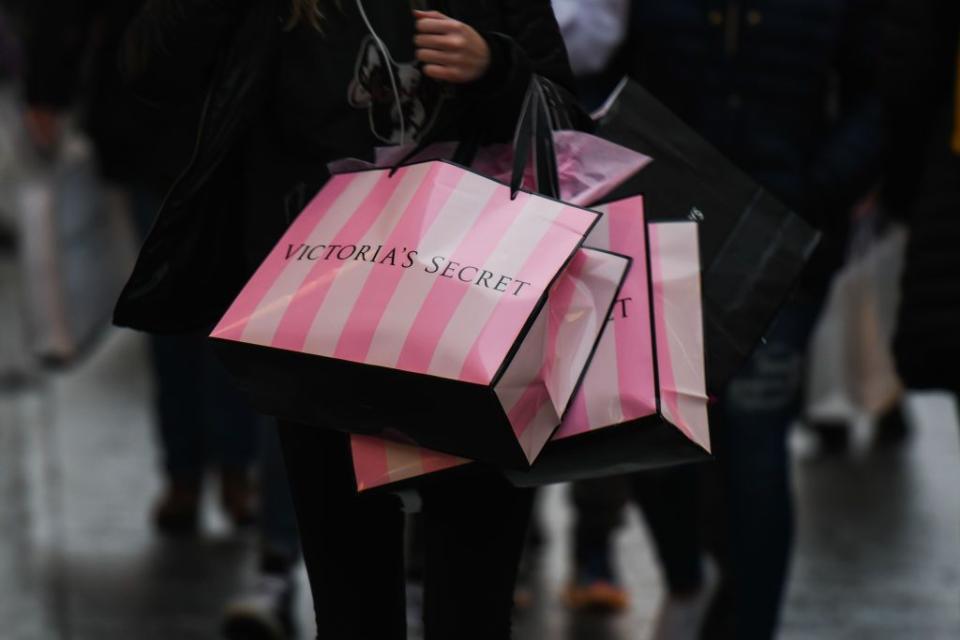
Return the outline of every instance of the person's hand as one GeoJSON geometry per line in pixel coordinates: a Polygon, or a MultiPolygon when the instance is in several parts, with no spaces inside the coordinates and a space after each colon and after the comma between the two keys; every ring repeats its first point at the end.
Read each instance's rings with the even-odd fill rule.
{"type": "Polygon", "coordinates": [[[48,152],[54,149],[59,142],[62,130],[62,117],[59,111],[45,107],[28,107],[24,115],[24,125],[32,142],[41,152],[48,152]]]}
{"type": "Polygon", "coordinates": [[[491,64],[491,52],[486,40],[472,27],[436,11],[414,11],[417,33],[414,39],[417,59],[424,63],[423,70],[424,74],[433,79],[457,84],[465,84],[477,81],[485,75],[491,64]]]}

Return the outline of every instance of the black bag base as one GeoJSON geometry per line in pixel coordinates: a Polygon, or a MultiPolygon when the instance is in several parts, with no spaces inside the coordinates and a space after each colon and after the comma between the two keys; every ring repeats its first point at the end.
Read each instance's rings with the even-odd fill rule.
{"type": "Polygon", "coordinates": [[[211,338],[216,352],[256,411],[290,422],[351,433],[380,436],[398,431],[420,446],[509,469],[523,470],[530,466],[492,387],[234,341],[211,338]],[[376,403],[368,401],[375,395],[376,403]]]}
{"type": "Polygon", "coordinates": [[[433,483],[446,482],[493,473],[503,474],[513,485],[522,488],[532,488],[554,484],[638,473],[676,466],[712,462],[716,458],[689,440],[675,427],[658,415],[653,415],[638,420],[549,443],[530,468],[524,471],[497,469],[485,464],[471,463],[363,490],[362,495],[390,494],[416,491],[433,483]]]}
{"type": "Polygon", "coordinates": [[[654,415],[637,420],[550,442],[544,449],[529,469],[522,471],[506,470],[505,475],[517,487],[533,487],[559,483],[635,473],[650,470],[713,460],[711,455],[658,415],[654,415]]]}

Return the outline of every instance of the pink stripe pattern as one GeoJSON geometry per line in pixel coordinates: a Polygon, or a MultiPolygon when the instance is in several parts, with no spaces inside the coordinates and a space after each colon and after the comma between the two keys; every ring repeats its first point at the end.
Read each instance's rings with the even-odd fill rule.
{"type": "MultiPolygon", "coordinates": [[[[614,319],[612,337],[616,344],[617,364],[622,421],[628,421],[651,415],[656,412],[656,396],[652,342],[649,307],[650,295],[648,281],[646,254],[646,230],[642,198],[633,198],[611,204],[609,217],[611,226],[610,246],[613,251],[634,257],[632,270],[620,294],[621,304],[614,309],[614,317],[622,316],[619,323],[614,319]]],[[[610,425],[595,425],[595,428],[610,425]]]]}
{"type": "MultiPolygon", "coordinates": [[[[327,260],[318,260],[310,271],[304,283],[288,306],[273,341],[273,347],[301,352],[308,333],[336,275],[337,262],[327,260]]],[[[396,189],[408,168],[402,168],[393,178],[380,180],[372,192],[350,219],[346,226],[334,237],[329,246],[342,246],[356,244],[373,224],[396,189]]]]}
{"type": "MultiPolygon", "coordinates": [[[[497,363],[503,362],[506,352],[515,341],[529,316],[529,306],[521,303],[524,299],[519,296],[501,297],[491,317],[474,343],[465,360],[459,378],[466,381],[483,381],[489,371],[497,369],[497,363]],[[513,337],[508,341],[504,340],[504,336],[513,337]]],[[[551,278],[549,265],[555,262],[558,255],[569,256],[577,245],[575,239],[578,233],[586,233],[593,220],[585,218],[581,210],[567,207],[562,210],[557,222],[541,240],[521,269],[516,279],[527,282],[548,282],[551,278]]]]}
{"type": "MultiPolygon", "coordinates": [[[[404,271],[396,269],[374,269],[368,277],[354,303],[354,307],[342,332],[334,353],[335,357],[360,362],[365,361],[376,330],[390,301],[395,293],[404,271]]],[[[433,165],[394,231],[382,245],[390,247],[414,247],[440,214],[453,190],[438,193],[433,186],[437,183],[456,183],[457,169],[451,165],[439,163],[433,165]]]]}
{"type": "MultiPolygon", "coordinates": [[[[409,332],[397,362],[397,368],[409,371],[428,371],[439,341],[452,316],[469,289],[458,279],[441,277],[436,280],[409,332]]],[[[519,202],[511,201],[508,190],[497,190],[472,229],[448,259],[459,265],[481,265],[485,263],[530,197],[526,194],[520,194],[519,202]]]]}
{"type": "Polygon", "coordinates": [[[269,257],[253,276],[244,289],[244,295],[238,297],[216,327],[213,334],[220,338],[231,340],[239,340],[248,321],[288,264],[283,258],[289,245],[298,246],[304,243],[317,222],[317,217],[331,207],[344,192],[351,181],[348,176],[334,176],[297,218],[272,251],[269,257]]]}
{"type": "Polygon", "coordinates": [[[362,491],[389,483],[391,475],[387,454],[388,441],[383,439],[369,436],[351,435],[351,450],[357,487],[359,491],[362,491]]]}

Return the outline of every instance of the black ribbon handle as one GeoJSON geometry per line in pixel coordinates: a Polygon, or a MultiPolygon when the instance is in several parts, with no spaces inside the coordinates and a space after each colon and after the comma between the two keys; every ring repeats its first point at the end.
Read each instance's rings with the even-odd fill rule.
{"type": "MultiPolygon", "coordinates": [[[[513,163],[510,182],[511,198],[515,198],[522,188],[525,170],[532,157],[535,171],[536,191],[548,197],[559,198],[560,193],[556,154],[553,141],[553,132],[558,125],[568,121],[553,94],[549,81],[533,75],[522,105],[513,139],[513,163]]],[[[480,148],[479,129],[476,134],[464,139],[459,142],[452,158],[454,162],[466,166],[471,166],[480,148]]],[[[392,167],[390,176],[394,175],[399,168],[409,162],[436,140],[426,137],[419,142],[392,167]]]]}

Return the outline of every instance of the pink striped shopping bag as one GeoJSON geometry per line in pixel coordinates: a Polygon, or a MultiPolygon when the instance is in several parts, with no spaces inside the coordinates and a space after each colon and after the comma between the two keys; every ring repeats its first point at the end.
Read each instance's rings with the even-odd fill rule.
{"type": "MultiPolygon", "coordinates": [[[[692,223],[645,224],[642,198],[631,198],[597,208],[605,214],[590,235],[586,243],[635,258],[583,382],[564,421],[528,471],[507,472],[516,484],[535,485],[628,472],[654,467],[705,459],[710,449],[705,376],[697,226],[692,223]]],[[[469,460],[421,449],[404,442],[365,436],[353,436],[352,445],[358,488],[365,490],[468,464],[469,460]]]]}
{"type": "MultiPolygon", "coordinates": [[[[394,174],[380,169],[335,175],[304,210],[251,279],[211,334],[223,359],[257,409],[288,420],[357,433],[393,433],[421,446],[515,468],[524,468],[534,459],[557,425],[604,326],[590,323],[571,306],[580,303],[559,277],[589,265],[579,246],[598,219],[597,213],[521,191],[512,199],[509,187],[448,162],[432,161],[401,167],[394,174]]],[[[606,260],[612,286],[596,291],[591,303],[610,307],[630,260],[621,256],[606,260]]]]}

